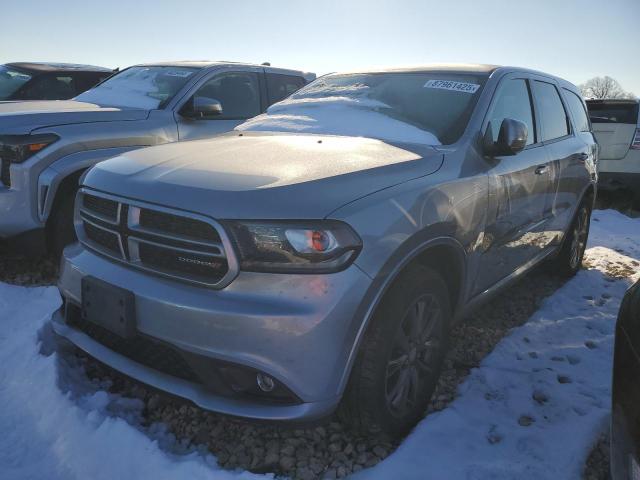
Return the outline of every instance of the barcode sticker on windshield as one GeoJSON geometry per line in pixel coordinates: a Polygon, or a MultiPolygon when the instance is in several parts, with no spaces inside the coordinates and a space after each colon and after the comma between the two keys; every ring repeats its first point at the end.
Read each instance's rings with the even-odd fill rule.
{"type": "Polygon", "coordinates": [[[480,85],[471,83],[467,83],[454,81],[438,80],[430,80],[425,83],[424,88],[429,88],[442,89],[463,92],[473,94],[479,89],[480,85]]]}
{"type": "Polygon", "coordinates": [[[191,71],[169,71],[165,72],[165,75],[169,76],[185,78],[191,76],[193,72],[191,71]]]}

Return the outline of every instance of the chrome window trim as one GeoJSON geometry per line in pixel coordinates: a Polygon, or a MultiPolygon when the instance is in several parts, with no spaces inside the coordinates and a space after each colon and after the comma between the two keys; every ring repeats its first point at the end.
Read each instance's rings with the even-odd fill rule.
{"type": "MultiPolygon", "coordinates": [[[[204,215],[113,195],[84,187],[78,190],[75,204],[74,223],[79,241],[92,251],[137,269],[185,283],[216,289],[222,289],[231,283],[239,273],[239,264],[233,246],[227,233],[220,223],[211,218],[204,215]],[[135,236],[136,231],[147,233],[161,238],[165,238],[201,246],[216,247],[220,250],[220,256],[214,253],[197,251],[192,252],[202,255],[226,259],[228,268],[226,274],[216,282],[207,282],[190,278],[186,276],[173,274],[147,266],[140,262],[137,246],[140,242],[155,243],[135,236]],[[198,242],[187,237],[175,236],[168,234],[161,235],[154,231],[142,228],[137,228],[136,214],[130,212],[137,209],[139,219],[139,209],[148,209],[201,221],[213,227],[221,239],[221,244],[216,242],[198,242]],[[98,225],[82,217],[83,205],[82,198],[83,194],[87,194],[118,202],[118,220],[120,220],[123,205],[129,205],[129,212],[127,220],[127,227],[133,232],[127,239],[127,248],[134,248],[129,251],[129,260],[125,255],[122,237],[119,231],[113,231],[98,225]],[[120,258],[110,253],[87,238],[82,225],[82,221],[87,221],[93,225],[118,236],[122,255],[120,258]]],[[[190,252],[188,249],[157,243],[157,246],[178,251],[190,252]]],[[[102,220],[90,210],[85,210],[88,214],[102,220]]],[[[110,220],[110,224],[117,225],[110,220]]]]}

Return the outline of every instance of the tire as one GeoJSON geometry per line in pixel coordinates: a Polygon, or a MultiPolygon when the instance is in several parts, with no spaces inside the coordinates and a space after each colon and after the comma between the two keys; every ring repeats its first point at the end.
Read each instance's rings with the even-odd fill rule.
{"type": "Polygon", "coordinates": [[[415,265],[408,268],[397,280],[387,293],[376,311],[360,348],[339,412],[340,417],[354,429],[365,434],[384,434],[392,439],[405,435],[424,415],[438,380],[446,351],[451,313],[450,300],[446,284],[441,276],[430,268],[415,265]]]}
{"type": "Polygon", "coordinates": [[[565,277],[571,277],[575,275],[581,267],[589,232],[590,224],[591,208],[588,200],[581,203],[567,232],[560,251],[550,264],[550,270],[555,273],[565,277]]]}
{"type": "Polygon", "coordinates": [[[75,192],[67,193],[55,203],[53,212],[48,224],[48,231],[50,251],[56,258],[60,258],[63,250],[66,246],[76,241],[76,236],[73,222],[74,208],[75,192]]]}

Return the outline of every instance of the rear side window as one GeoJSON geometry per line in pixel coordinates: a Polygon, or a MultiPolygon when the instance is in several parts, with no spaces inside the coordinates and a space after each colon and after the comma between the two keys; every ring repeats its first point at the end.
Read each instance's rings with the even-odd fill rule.
{"type": "Polygon", "coordinates": [[[76,93],[75,83],[73,77],[69,75],[43,75],[35,79],[25,87],[23,94],[24,100],[51,100],[68,99],[74,97],[76,93]]]}
{"type": "Polygon", "coordinates": [[[565,93],[565,97],[570,111],[571,111],[575,124],[576,130],[580,132],[590,132],[590,125],[584,105],[580,97],[570,90],[564,89],[565,93]]]}
{"type": "Polygon", "coordinates": [[[551,140],[565,136],[570,133],[567,115],[557,90],[555,86],[549,83],[534,80],[533,85],[534,92],[540,112],[542,127],[542,137],[543,141],[551,140]]]}
{"type": "Polygon", "coordinates": [[[269,100],[269,105],[280,101],[289,96],[305,85],[306,81],[302,77],[287,75],[267,73],[266,75],[269,100]]]}
{"type": "Polygon", "coordinates": [[[609,103],[603,102],[587,102],[590,118],[592,123],[605,123],[634,124],[638,124],[638,103],[624,103],[613,102],[609,103]]]}
{"type": "Polygon", "coordinates": [[[496,100],[491,110],[489,117],[493,140],[497,141],[502,121],[507,118],[518,120],[526,124],[528,130],[527,145],[535,143],[535,131],[529,91],[525,80],[521,79],[507,80],[501,87],[496,100]]]}

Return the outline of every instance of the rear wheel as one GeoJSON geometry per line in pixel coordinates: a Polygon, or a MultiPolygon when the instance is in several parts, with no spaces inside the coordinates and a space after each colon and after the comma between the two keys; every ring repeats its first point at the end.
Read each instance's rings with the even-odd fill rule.
{"type": "Polygon", "coordinates": [[[553,271],[564,276],[571,276],[575,275],[581,266],[589,234],[591,209],[588,201],[584,201],[580,206],[567,233],[560,251],[557,257],[553,260],[552,265],[553,271]]]}
{"type": "Polygon", "coordinates": [[[441,276],[432,269],[421,266],[412,266],[399,278],[389,291],[373,317],[352,372],[350,381],[341,409],[342,417],[358,430],[370,433],[384,433],[391,437],[403,435],[423,417],[438,380],[447,343],[448,326],[451,314],[447,287],[441,276]]]}

